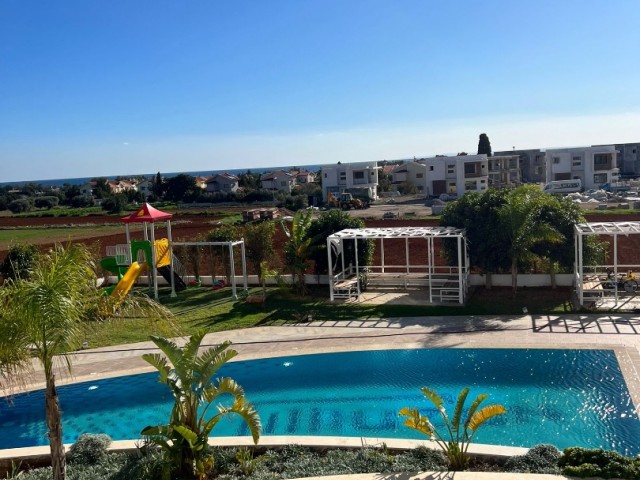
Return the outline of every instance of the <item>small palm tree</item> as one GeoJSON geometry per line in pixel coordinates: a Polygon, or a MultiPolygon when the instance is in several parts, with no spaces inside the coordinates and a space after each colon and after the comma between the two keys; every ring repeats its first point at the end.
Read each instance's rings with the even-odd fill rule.
{"type": "Polygon", "coordinates": [[[292,226],[290,231],[282,222],[283,228],[288,240],[284,247],[285,259],[287,266],[291,271],[294,277],[294,281],[299,294],[304,295],[306,290],[305,283],[305,273],[307,269],[307,263],[310,258],[313,251],[313,238],[309,236],[308,232],[313,220],[313,210],[299,210],[293,218],[292,226]]]}
{"type": "MultiPolygon", "coordinates": [[[[225,363],[238,354],[235,350],[228,349],[230,342],[224,342],[198,354],[205,331],[193,335],[182,348],[175,343],[162,337],[151,337],[153,341],[164,354],[145,354],[142,358],[156,368],[160,374],[160,382],[168,386],[175,398],[168,425],[148,426],[142,430],[142,435],[150,436],[151,440],[163,449],[170,462],[167,466],[172,466],[178,470],[181,479],[204,478],[207,472],[212,466],[212,457],[207,453],[208,436],[223,416],[233,413],[240,415],[247,424],[251,432],[254,442],[257,443],[261,432],[261,425],[258,413],[246,399],[242,387],[229,377],[215,380],[214,376],[225,363]],[[213,402],[222,395],[230,395],[234,402],[229,406],[217,405],[217,414],[210,416],[208,411],[213,402]]],[[[172,473],[167,469],[165,475],[172,473]]]]}
{"type": "Polygon", "coordinates": [[[453,416],[450,420],[446,412],[443,399],[434,391],[426,387],[420,390],[426,398],[431,401],[438,410],[444,421],[446,433],[442,434],[435,428],[427,416],[421,415],[418,409],[402,408],[399,413],[406,418],[404,425],[421,433],[434,440],[447,456],[451,470],[462,470],[467,466],[469,459],[467,452],[469,445],[480,426],[493,417],[506,413],[505,407],[497,404],[486,406],[478,411],[480,404],[489,396],[485,394],[478,395],[469,408],[464,422],[461,421],[463,409],[470,389],[465,387],[459,394],[453,416]]]}
{"type": "Polygon", "coordinates": [[[32,357],[36,358],[43,368],[45,380],[45,410],[54,480],[63,480],[66,475],[65,455],[62,438],[62,417],[56,387],[56,368],[61,362],[71,374],[73,358],[71,354],[81,346],[90,320],[98,320],[100,316],[126,310],[154,318],[169,318],[170,312],[146,297],[141,303],[131,296],[117,304],[98,290],[91,253],[82,243],[67,246],[57,245],[47,254],[37,258],[28,275],[7,281],[0,290],[0,385],[10,388],[17,383],[24,383],[26,378],[33,373],[32,357]]]}

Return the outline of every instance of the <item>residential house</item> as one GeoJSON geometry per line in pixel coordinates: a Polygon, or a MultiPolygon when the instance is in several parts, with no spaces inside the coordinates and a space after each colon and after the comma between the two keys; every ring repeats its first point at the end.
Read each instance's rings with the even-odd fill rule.
{"type": "Polygon", "coordinates": [[[490,188],[500,189],[505,188],[514,188],[520,184],[521,180],[519,160],[519,155],[495,155],[487,158],[488,166],[488,184],[490,188]]]}
{"type": "Polygon", "coordinates": [[[340,163],[333,165],[323,165],[321,169],[322,181],[322,190],[323,200],[326,201],[329,192],[337,195],[343,192],[348,192],[354,194],[359,197],[366,197],[372,200],[378,199],[378,170],[377,161],[372,162],[340,163]]]}
{"type": "Polygon", "coordinates": [[[404,184],[412,184],[416,186],[417,193],[425,193],[427,186],[427,165],[413,161],[408,162],[397,166],[391,172],[391,180],[392,186],[396,189],[404,184]]]}
{"type": "Polygon", "coordinates": [[[93,197],[93,191],[96,185],[96,181],[91,181],[80,186],[80,194],[87,197],[93,197]]]}
{"type": "Polygon", "coordinates": [[[306,170],[303,169],[299,170],[290,170],[291,175],[295,178],[295,182],[297,185],[301,185],[310,183],[314,183],[316,180],[316,173],[306,170]]]}
{"type": "Polygon", "coordinates": [[[215,174],[209,177],[206,181],[206,188],[207,192],[220,193],[229,193],[236,192],[239,187],[239,179],[237,176],[226,173],[222,173],[220,174],[215,174]]]}
{"type": "Polygon", "coordinates": [[[607,146],[552,149],[546,150],[546,182],[561,180],[580,179],[585,190],[598,188],[603,184],[617,181],[619,176],[619,170],[616,165],[617,156],[616,147],[612,145],[607,146]]]}
{"type": "Polygon", "coordinates": [[[141,193],[144,197],[146,199],[153,194],[154,182],[154,181],[146,179],[137,184],[136,186],[139,193],[141,193]]]}
{"type": "Polygon", "coordinates": [[[266,173],[261,176],[262,189],[283,191],[289,194],[295,185],[295,177],[289,173],[281,170],[266,173]]]}
{"type": "Polygon", "coordinates": [[[523,183],[542,183],[546,182],[546,166],[545,153],[539,149],[531,149],[515,150],[508,151],[500,151],[494,152],[494,156],[517,155],[519,156],[519,160],[520,178],[523,183]]]}
{"type": "Polygon", "coordinates": [[[131,190],[137,191],[137,185],[131,181],[125,180],[108,180],[107,183],[110,189],[112,194],[116,194],[131,190]]]}
{"type": "Polygon", "coordinates": [[[442,156],[418,159],[417,163],[426,165],[426,184],[423,192],[429,196],[438,196],[444,193],[456,196],[460,196],[469,191],[484,192],[488,187],[488,160],[486,154],[474,155],[442,156]]]}
{"type": "Polygon", "coordinates": [[[203,189],[207,189],[207,181],[209,177],[200,176],[196,176],[195,179],[195,183],[198,188],[203,189]]]}

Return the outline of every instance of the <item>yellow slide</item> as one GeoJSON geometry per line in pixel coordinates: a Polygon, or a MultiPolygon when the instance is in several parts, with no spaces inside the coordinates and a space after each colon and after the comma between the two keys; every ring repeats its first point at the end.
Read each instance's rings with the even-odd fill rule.
{"type": "Polygon", "coordinates": [[[140,264],[137,262],[133,262],[128,269],[123,277],[118,283],[115,288],[111,293],[111,297],[116,299],[121,300],[125,297],[132,287],[136,280],[140,275],[147,267],[147,262],[140,264]]]}

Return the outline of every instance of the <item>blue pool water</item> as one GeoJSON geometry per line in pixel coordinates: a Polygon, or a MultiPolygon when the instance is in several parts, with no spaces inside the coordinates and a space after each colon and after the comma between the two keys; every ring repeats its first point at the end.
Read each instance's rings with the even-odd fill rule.
{"type": "MultiPolygon", "coordinates": [[[[608,350],[488,349],[417,349],[338,353],[284,357],[229,363],[219,374],[236,379],[244,388],[248,398],[254,403],[262,419],[264,435],[323,435],[360,437],[425,438],[402,425],[398,412],[401,407],[417,407],[435,420],[439,419],[433,406],[421,396],[419,388],[427,385],[442,394],[451,412],[458,392],[470,385],[472,398],[479,393],[490,393],[487,403],[502,403],[509,412],[490,421],[475,437],[475,442],[528,447],[540,443],[552,443],[558,447],[579,446],[613,449],[628,455],[640,454],[640,425],[614,353],[608,350]]],[[[140,430],[147,425],[165,423],[173,400],[167,388],[157,382],[157,374],[151,373],[82,383],[59,388],[65,444],[74,442],[80,433],[107,433],[114,439],[139,438],[140,430]]],[[[15,396],[13,403],[0,402],[0,448],[46,445],[43,391],[15,396]]],[[[225,420],[213,432],[216,436],[248,435],[246,427],[239,419],[225,420]]]]}

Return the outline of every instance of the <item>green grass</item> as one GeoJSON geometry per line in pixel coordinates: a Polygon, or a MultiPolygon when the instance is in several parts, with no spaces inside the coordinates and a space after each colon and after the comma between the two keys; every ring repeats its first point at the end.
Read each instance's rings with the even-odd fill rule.
{"type": "MultiPolygon", "coordinates": [[[[160,300],[175,316],[175,330],[162,328],[143,319],[129,319],[92,325],[86,339],[91,347],[104,346],[148,340],[150,335],[189,335],[201,329],[213,332],[262,326],[277,326],[304,321],[309,313],[315,321],[354,320],[372,320],[387,318],[424,316],[477,315],[522,315],[522,310],[525,305],[531,314],[555,313],[569,311],[569,289],[521,289],[514,299],[509,289],[478,290],[469,300],[466,306],[430,306],[346,304],[328,302],[327,288],[314,288],[308,296],[301,298],[286,292],[271,290],[265,306],[250,304],[241,299],[237,301],[231,300],[229,290],[213,291],[206,288],[194,288],[178,293],[177,298],[170,298],[167,288],[160,291],[160,300]]],[[[251,289],[252,294],[260,289],[251,289]]]]}
{"type": "Polygon", "coordinates": [[[61,227],[52,226],[45,228],[0,228],[0,247],[5,247],[14,243],[42,243],[65,242],[80,238],[99,237],[99,236],[122,232],[123,228],[119,225],[82,225],[84,226],[67,227],[69,226],[61,227]]]}

